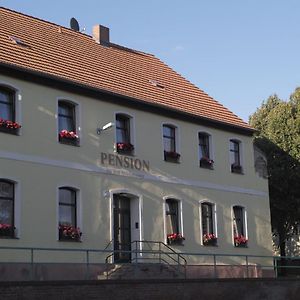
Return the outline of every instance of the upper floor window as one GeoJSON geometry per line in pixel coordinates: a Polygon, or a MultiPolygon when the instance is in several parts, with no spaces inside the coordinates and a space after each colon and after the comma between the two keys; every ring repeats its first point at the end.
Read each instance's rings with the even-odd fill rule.
{"type": "Polygon", "coordinates": [[[59,240],[72,240],[76,241],[80,240],[81,233],[78,227],[77,222],[77,193],[75,189],[68,187],[59,188],[59,240]]]}
{"type": "Polygon", "coordinates": [[[210,135],[204,132],[200,132],[198,135],[199,143],[199,153],[200,163],[200,167],[205,168],[212,169],[214,161],[211,158],[210,135]]]}
{"type": "Polygon", "coordinates": [[[65,101],[59,101],[58,104],[58,129],[59,133],[58,134],[59,140],[61,143],[73,145],[78,145],[79,141],[79,138],[76,132],[76,115],[75,110],[76,106],[73,103],[65,101]]]}
{"type": "Polygon", "coordinates": [[[242,173],[243,171],[241,163],[241,145],[240,141],[231,139],[233,140],[230,140],[230,153],[231,171],[233,173],[242,173]]]}
{"type": "Polygon", "coordinates": [[[180,155],[177,151],[176,138],[176,127],[171,125],[163,125],[163,134],[164,154],[164,160],[170,162],[179,162],[180,155]]]}
{"type": "Polygon", "coordinates": [[[8,88],[0,86],[0,131],[4,132],[9,133],[17,134],[18,130],[21,126],[16,122],[15,103],[15,91],[12,90],[8,88]]]}
{"type": "Polygon", "coordinates": [[[184,239],[184,238],[181,231],[180,230],[180,212],[179,201],[174,199],[167,199],[166,202],[165,206],[166,212],[165,210],[166,215],[165,217],[166,223],[167,243],[170,244],[181,244],[184,239]]]}
{"type": "Polygon", "coordinates": [[[261,156],[258,156],[255,161],[255,170],[259,177],[266,178],[264,179],[268,178],[268,172],[266,160],[261,156]]]}
{"type": "Polygon", "coordinates": [[[118,153],[129,154],[133,154],[134,147],[132,143],[131,130],[131,118],[126,115],[122,114],[117,114],[116,117],[116,148],[118,153]]]}
{"type": "Polygon", "coordinates": [[[247,242],[248,242],[247,238],[246,225],[246,220],[245,211],[244,207],[238,206],[234,206],[233,209],[233,231],[234,245],[237,247],[243,247],[247,246],[247,242]]]}
{"type": "Polygon", "coordinates": [[[201,203],[201,207],[202,227],[202,235],[203,245],[212,246],[216,246],[217,244],[217,238],[215,230],[215,221],[214,216],[215,218],[215,212],[214,205],[210,203],[204,202],[205,203],[201,203]]]}
{"type": "Polygon", "coordinates": [[[0,182],[0,237],[15,237],[14,214],[15,197],[14,192],[14,183],[10,182],[11,181],[1,179],[0,182]]]}

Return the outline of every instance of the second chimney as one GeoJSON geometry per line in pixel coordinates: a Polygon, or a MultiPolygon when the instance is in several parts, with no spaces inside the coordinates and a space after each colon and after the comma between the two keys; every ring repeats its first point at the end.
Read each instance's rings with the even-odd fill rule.
{"type": "Polygon", "coordinates": [[[93,39],[98,43],[105,46],[108,46],[110,42],[109,39],[109,28],[106,27],[101,25],[96,25],[94,26],[93,27],[93,39]]]}

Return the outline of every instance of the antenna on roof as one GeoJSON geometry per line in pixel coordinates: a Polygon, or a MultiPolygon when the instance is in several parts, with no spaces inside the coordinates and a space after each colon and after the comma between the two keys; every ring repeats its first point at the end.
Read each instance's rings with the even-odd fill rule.
{"type": "Polygon", "coordinates": [[[70,28],[75,31],[79,31],[80,30],[78,21],[73,17],[70,19],[70,28]]]}

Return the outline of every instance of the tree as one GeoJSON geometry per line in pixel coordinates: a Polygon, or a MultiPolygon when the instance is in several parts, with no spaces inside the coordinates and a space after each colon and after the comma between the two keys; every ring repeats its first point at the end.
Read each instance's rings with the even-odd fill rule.
{"type": "Polygon", "coordinates": [[[281,256],[285,256],[286,241],[293,235],[300,221],[300,88],[297,88],[288,101],[283,101],[275,95],[269,97],[266,102],[263,102],[261,107],[250,117],[250,123],[257,131],[254,142],[266,155],[268,163],[269,183],[271,218],[273,234],[278,236],[281,256]]]}

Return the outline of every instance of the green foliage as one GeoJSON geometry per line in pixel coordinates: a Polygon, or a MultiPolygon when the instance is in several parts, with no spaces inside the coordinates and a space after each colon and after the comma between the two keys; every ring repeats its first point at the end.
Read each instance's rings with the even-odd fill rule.
{"type": "Polygon", "coordinates": [[[284,255],[285,241],[292,234],[300,220],[300,88],[297,88],[291,96],[289,101],[281,101],[276,95],[269,97],[267,101],[262,103],[262,105],[250,118],[250,123],[257,131],[255,139],[255,143],[266,155],[268,163],[269,183],[270,199],[271,215],[273,232],[279,236],[281,250],[281,254],[284,255]]]}

